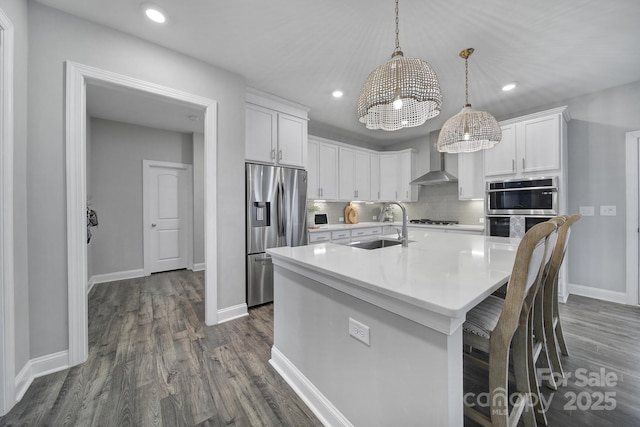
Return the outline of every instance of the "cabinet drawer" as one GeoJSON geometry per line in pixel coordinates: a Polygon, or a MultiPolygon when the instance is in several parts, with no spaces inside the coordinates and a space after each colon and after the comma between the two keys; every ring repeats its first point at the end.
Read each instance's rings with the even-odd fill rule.
{"type": "Polygon", "coordinates": [[[381,227],[377,227],[373,228],[368,228],[352,230],[351,235],[353,237],[359,237],[375,235],[380,234],[382,230],[381,227]]]}
{"type": "Polygon", "coordinates": [[[330,241],[331,237],[331,233],[329,232],[319,232],[315,233],[310,233],[309,236],[309,243],[317,243],[326,242],[330,241]]]}
{"type": "Polygon", "coordinates": [[[343,230],[339,231],[335,231],[331,232],[331,240],[342,239],[349,238],[351,234],[349,230],[343,230]]]}

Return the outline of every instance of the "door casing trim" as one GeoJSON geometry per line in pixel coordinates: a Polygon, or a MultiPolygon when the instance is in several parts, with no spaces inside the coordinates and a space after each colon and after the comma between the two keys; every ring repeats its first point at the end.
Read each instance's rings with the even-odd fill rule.
{"type": "Polygon", "coordinates": [[[65,130],[66,164],[68,298],[69,314],[69,367],[84,362],[88,356],[88,318],[87,283],[86,212],[86,87],[87,83],[111,87],[130,89],[144,92],[151,95],[169,99],[173,102],[204,110],[204,203],[205,263],[208,274],[205,274],[205,324],[210,325],[218,324],[217,301],[217,214],[216,210],[217,182],[216,172],[217,156],[217,102],[214,100],[127,76],[70,61],[65,61],[65,130]]]}
{"type": "Polygon", "coordinates": [[[640,304],[639,295],[640,278],[639,261],[639,229],[640,225],[639,210],[639,175],[638,171],[640,167],[639,147],[640,141],[640,130],[626,133],[626,218],[626,284],[627,304],[634,305],[640,304]]]}
{"type": "Polygon", "coordinates": [[[13,226],[14,204],[13,195],[14,181],[13,177],[14,163],[14,90],[13,86],[14,54],[14,26],[4,12],[0,8],[0,86],[1,90],[0,101],[0,210],[0,318],[2,322],[0,329],[0,416],[6,414],[15,403],[15,347],[14,270],[14,241],[13,226]]]}

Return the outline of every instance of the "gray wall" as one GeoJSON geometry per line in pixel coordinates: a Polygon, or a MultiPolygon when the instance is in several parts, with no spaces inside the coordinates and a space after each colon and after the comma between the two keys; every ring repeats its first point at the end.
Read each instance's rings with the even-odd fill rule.
{"type": "Polygon", "coordinates": [[[31,358],[68,349],[68,333],[64,129],[64,60],[70,60],[185,91],[218,101],[217,198],[219,204],[217,238],[226,247],[218,255],[218,272],[208,272],[217,276],[219,309],[245,302],[244,279],[244,239],[237,239],[237,231],[244,228],[244,218],[231,209],[221,208],[244,205],[244,108],[245,82],[242,77],[156,45],[52,9],[35,2],[29,2],[29,141],[27,151],[28,180],[27,184],[29,233],[28,237],[30,332],[31,358]]]}
{"type": "Polygon", "coordinates": [[[625,280],[626,238],[637,239],[636,235],[626,237],[626,203],[625,144],[626,132],[640,130],[640,81],[568,101],[568,109],[572,119],[569,123],[568,132],[569,191],[568,204],[570,213],[577,213],[580,206],[595,206],[596,216],[583,218],[574,226],[568,251],[569,283],[619,292],[626,292],[625,280]],[[617,205],[617,216],[599,216],[599,205],[617,205]]]}
{"type": "Polygon", "coordinates": [[[144,268],[143,211],[143,160],[152,160],[188,164],[192,164],[193,156],[192,135],[100,119],[91,118],[91,135],[90,180],[92,191],[92,206],[98,214],[99,226],[91,229],[93,236],[90,245],[92,249],[90,263],[93,275],[105,274],[144,268]]]}
{"type": "Polygon", "coordinates": [[[29,334],[30,327],[29,318],[30,309],[29,304],[28,263],[27,240],[27,157],[27,97],[28,35],[27,2],[23,0],[0,0],[0,7],[11,21],[15,28],[14,37],[14,140],[14,213],[14,301],[15,323],[15,370],[16,376],[30,359],[29,334]]]}

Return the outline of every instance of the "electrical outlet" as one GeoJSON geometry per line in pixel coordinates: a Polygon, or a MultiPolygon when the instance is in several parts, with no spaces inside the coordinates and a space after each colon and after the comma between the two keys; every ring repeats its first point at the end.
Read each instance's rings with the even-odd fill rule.
{"type": "Polygon", "coordinates": [[[594,216],[594,206],[581,206],[580,205],[579,210],[580,215],[585,216],[594,216]]]}
{"type": "Polygon", "coordinates": [[[377,216],[374,215],[372,218],[373,220],[377,220],[377,216]]]}
{"type": "Polygon", "coordinates": [[[606,206],[600,206],[600,215],[603,216],[616,216],[616,206],[614,205],[608,205],[606,206]]]}
{"type": "Polygon", "coordinates": [[[357,321],[352,318],[349,318],[349,334],[353,337],[357,339],[362,342],[368,346],[370,345],[370,332],[369,327],[357,321]]]}
{"type": "Polygon", "coordinates": [[[339,222],[344,222],[344,217],[339,217],[339,222]]]}
{"type": "Polygon", "coordinates": [[[480,224],[484,224],[485,220],[482,216],[480,219],[479,217],[479,222],[480,224]]]}

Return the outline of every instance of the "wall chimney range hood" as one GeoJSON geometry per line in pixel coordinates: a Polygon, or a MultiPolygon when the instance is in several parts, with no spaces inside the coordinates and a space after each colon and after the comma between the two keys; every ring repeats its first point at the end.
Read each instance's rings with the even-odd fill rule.
{"type": "Polygon", "coordinates": [[[422,185],[426,186],[447,183],[453,183],[458,182],[458,178],[452,175],[445,171],[445,154],[443,151],[440,155],[440,170],[433,170],[421,176],[410,182],[411,185],[422,185]]]}

